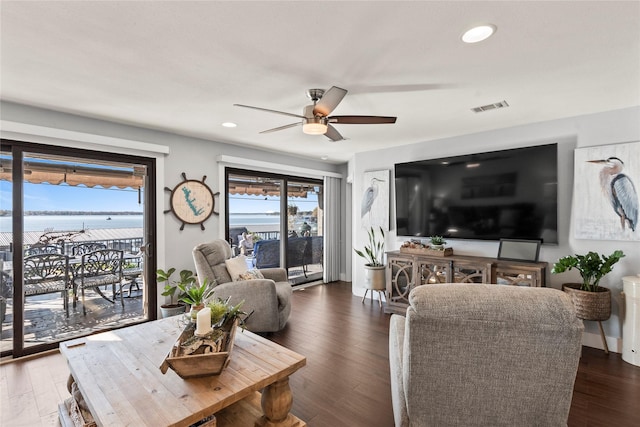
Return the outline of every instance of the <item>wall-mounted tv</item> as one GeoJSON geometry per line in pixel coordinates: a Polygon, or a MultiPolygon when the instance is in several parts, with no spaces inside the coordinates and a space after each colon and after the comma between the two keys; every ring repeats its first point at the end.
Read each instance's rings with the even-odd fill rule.
{"type": "Polygon", "coordinates": [[[438,235],[450,238],[493,240],[504,238],[540,240],[544,243],[558,243],[557,230],[557,143],[537,146],[395,164],[395,216],[398,236],[413,237],[425,237],[438,235]]]}

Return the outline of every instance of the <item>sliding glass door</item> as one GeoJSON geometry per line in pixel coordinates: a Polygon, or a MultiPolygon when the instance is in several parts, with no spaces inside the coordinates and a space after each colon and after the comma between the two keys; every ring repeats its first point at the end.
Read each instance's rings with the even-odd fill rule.
{"type": "Polygon", "coordinates": [[[323,253],[324,245],[323,234],[322,181],[282,175],[271,174],[235,169],[226,169],[227,237],[236,254],[246,254],[249,263],[255,268],[287,267],[289,280],[295,285],[323,279],[323,253]]]}
{"type": "Polygon", "coordinates": [[[155,315],[155,281],[149,280],[146,271],[155,271],[155,260],[148,258],[146,250],[155,239],[154,204],[149,198],[153,184],[150,178],[155,166],[152,159],[3,141],[0,178],[3,207],[0,225],[3,289],[11,288],[2,325],[1,353],[17,356],[55,347],[59,341],[148,320],[155,315]],[[112,275],[103,277],[105,285],[95,286],[89,282],[90,260],[103,255],[117,258],[118,264],[112,275]]]}

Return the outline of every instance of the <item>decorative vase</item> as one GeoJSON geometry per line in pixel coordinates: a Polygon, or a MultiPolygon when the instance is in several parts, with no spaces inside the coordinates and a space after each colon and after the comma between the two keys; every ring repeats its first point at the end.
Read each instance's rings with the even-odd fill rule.
{"type": "Polygon", "coordinates": [[[366,289],[377,290],[386,290],[386,266],[375,266],[365,265],[365,281],[364,286],[366,289]]]}
{"type": "Polygon", "coordinates": [[[598,286],[595,292],[584,291],[580,289],[581,283],[565,283],[562,288],[564,292],[568,293],[571,298],[576,311],[577,317],[584,320],[599,321],[607,320],[611,314],[611,294],[610,289],[604,287],[598,286]]]}
{"type": "Polygon", "coordinates": [[[162,318],[165,318],[185,313],[186,309],[186,305],[182,304],[168,304],[160,307],[161,311],[161,314],[162,318]]]}
{"type": "Polygon", "coordinates": [[[195,304],[191,306],[190,314],[190,318],[192,322],[196,322],[197,318],[197,313],[202,309],[205,307],[204,303],[199,303],[201,304],[195,304]]]}

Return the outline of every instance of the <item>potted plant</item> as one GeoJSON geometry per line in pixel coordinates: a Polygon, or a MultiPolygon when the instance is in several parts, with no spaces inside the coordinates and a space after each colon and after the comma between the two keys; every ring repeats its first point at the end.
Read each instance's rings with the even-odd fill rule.
{"type": "Polygon", "coordinates": [[[168,270],[158,269],[156,272],[157,283],[166,282],[163,292],[161,295],[170,297],[170,304],[161,304],[161,313],[163,318],[172,316],[178,314],[184,313],[186,309],[186,305],[181,300],[183,294],[182,290],[176,297],[176,293],[181,286],[184,287],[196,282],[196,279],[193,272],[189,270],[183,270],[179,272],[180,279],[171,281],[171,277],[176,270],[175,268],[171,268],[168,270]]]}
{"type": "Polygon", "coordinates": [[[372,226],[368,231],[369,244],[364,246],[364,251],[359,250],[354,248],[355,253],[367,261],[365,265],[365,288],[373,290],[384,290],[386,287],[385,272],[385,265],[383,261],[385,241],[384,242],[385,234],[383,229],[379,226],[380,238],[378,239],[376,231],[372,226]]]}
{"type": "Polygon", "coordinates": [[[446,243],[445,239],[441,236],[431,236],[430,239],[430,247],[435,250],[444,250],[444,246],[446,243]]]}
{"type": "Polygon", "coordinates": [[[601,255],[591,251],[584,255],[573,255],[562,257],[554,264],[551,273],[556,274],[568,271],[574,268],[579,271],[582,278],[582,283],[563,283],[563,290],[570,295],[576,310],[577,317],[584,320],[598,321],[606,353],[608,351],[603,330],[600,321],[609,319],[611,312],[611,293],[609,289],[598,285],[600,281],[624,255],[622,251],[616,250],[609,256],[601,255]]]}
{"type": "Polygon", "coordinates": [[[207,307],[209,307],[211,311],[211,322],[214,328],[219,328],[226,331],[229,331],[236,320],[238,321],[238,325],[244,329],[245,325],[245,321],[248,316],[241,308],[244,303],[244,300],[234,306],[230,306],[230,296],[225,300],[218,298],[207,303],[207,307]],[[245,316],[244,318],[240,316],[245,316]]]}
{"type": "Polygon", "coordinates": [[[210,286],[206,278],[201,285],[198,285],[195,280],[185,283],[178,284],[178,287],[182,292],[179,300],[191,306],[191,315],[192,321],[197,316],[197,312],[205,306],[205,302],[211,297],[214,291],[213,287],[210,286]]]}

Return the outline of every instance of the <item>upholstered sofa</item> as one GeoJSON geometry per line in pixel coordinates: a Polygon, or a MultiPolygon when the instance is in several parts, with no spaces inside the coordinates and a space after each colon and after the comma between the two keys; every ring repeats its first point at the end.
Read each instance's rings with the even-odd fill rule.
{"type": "Polygon", "coordinates": [[[232,249],[228,242],[222,239],[218,239],[213,241],[197,245],[193,250],[193,256],[197,275],[200,282],[206,279],[210,282],[215,282],[214,297],[225,299],[230,296],[232,303],[237,304],[244,299],[243,310],[247,312],[254,311],[247,321],[246,328],[254,332],[273,332],[283,329],[290,315],[292,288],[287,279],[287,271],[282,268],[268,268],[258,270],[265,278],[233,281],[225,261],[232,259],[232,249]]]}
{"type": "Polygon", "coordinates": [[[556,289],[477,284],[436,284],[417,287],[411,291],[406,316],[392,315],[390,323],[389,349],[393,411],[396,426],[566,426],[581,349],[582,322],[576,318],[573,306],[568,296],[556,289]]]}

